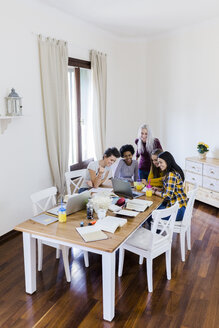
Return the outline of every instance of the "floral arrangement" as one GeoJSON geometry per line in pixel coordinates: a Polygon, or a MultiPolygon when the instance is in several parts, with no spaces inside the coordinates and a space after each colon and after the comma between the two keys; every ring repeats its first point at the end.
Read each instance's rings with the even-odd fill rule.
{"type": "Polygon", "coordinates": [[[92,200],[93,207],[96,213],[99,209],[103,209],[108,210],[109,206],[111,205],[112,201],[108,192],[107,194],[103,192],[104,193],[98,193],[93,196],[91,202],[92,200]]]}
{"type": "Polygon", "coordinates": [[[202,142],[199,142],[197,146],[197,149],[200,154],[203,154],[209,151],[209,146],[206,144],[202,142]]]}

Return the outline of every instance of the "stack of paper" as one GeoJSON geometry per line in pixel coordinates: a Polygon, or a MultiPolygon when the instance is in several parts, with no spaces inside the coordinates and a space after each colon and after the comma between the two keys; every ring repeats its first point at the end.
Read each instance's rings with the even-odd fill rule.
{"type": "Polygon", "coordinates": [[[108,216],[101,220],[98,220],[94,227],[97,227],[101,229],[101,230],[109,232],[114,233],[118,227],[122,227],[123,225],[127,223],[127,219],[118,218],[116,217],[108,216]]]}
{"type": "Polygon", "coordinates": [[[143,212],[144,211],[154,203],[152,201],[137,199],[131,199],[133,200],[128,200],[126,206],[127,209],[134,210],[139,212],[143,212]]]}

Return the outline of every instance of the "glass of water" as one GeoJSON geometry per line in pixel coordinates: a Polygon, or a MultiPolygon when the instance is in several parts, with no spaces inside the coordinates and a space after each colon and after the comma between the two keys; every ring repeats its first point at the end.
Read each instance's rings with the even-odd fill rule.
{"type": "Polygon", "coordinates": [[[98,209],[97,214],[99,220],[101,220],[105,218],[106,214],[106,210],[104,209],[98,209]]]}

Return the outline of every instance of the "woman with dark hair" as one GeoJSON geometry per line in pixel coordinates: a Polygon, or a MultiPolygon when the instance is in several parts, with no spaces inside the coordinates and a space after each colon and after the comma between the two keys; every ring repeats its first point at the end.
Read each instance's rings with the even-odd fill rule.
{"type": "MultiPolygon", "coordinates": [[[[183,186],[184,178],[184,174],[181,168],[177,164],[173,156],[169,152],[165,151],[158,155],[158,160],[160,168],[165,175],[163,182],[163,187],[160,191],[158,188],[153,188],[153,193],[158,196],[164,198],[164,201],[159,208],[161,209],[173,206],[177,200],[179,204],[179,209],[177,214],[176,221],[182,221],[184,213],[186,208],[187,202],[187,197],[183,186]]],[[[165,218],[168,219],[170,218],[165,218]]]]}
{"type": "Polygon", "coordinates": [[[109,148],[104,152],[103,159],[98,161],[93,161],[89,163],[87,168],[86,171],[84,180],[78,192],[80,193],[93,187],[97,188],[109,179],[112,178],[112,173],[111,168],[112,164],[116,161],[116,159],[120,157],[120,154],[117,148],[113,147],[114,148],[109,148]]]}
{"type": "MultiPolygon", "coordinates": [[[[158,159],[158,155],[162,153],[164,151],[161,149],[156,149],[152,151],[151,156],[151,167],[148,178],[148,181],[152,187],[157,187],[159,188],[163,187],[163,182],[164,172],[160,169],[158,159]]],[[[146,186],[147,182],[145,179],[144,179],[142,181],[146,186]]]]}
{"type": "Polygon", "coordinates": [[[114,177],[132,182],[138,180],[138,164],[137,160],[133,160],[134,149],[132,145],[126,144],[127,145],[123,145],[120,149],[120,154],[122,158],[119,163],[117,167],[115,172],[114,177]]]}
{"type": "Polygon", "coordinates": [[[137,146],[136,158],[137,160],[140,156],[139,165],[139,178],[142,179],[148,179],[149,171],[150,173],[150,168],[151,164],[150,159],[152,151],[157,148],[162,149],[160,142],[158,139],[153,137],[150,127],[146,124],[144,124],[139,127],[138,133],[138,137],[135,141],[135,142],[137,146]]]}

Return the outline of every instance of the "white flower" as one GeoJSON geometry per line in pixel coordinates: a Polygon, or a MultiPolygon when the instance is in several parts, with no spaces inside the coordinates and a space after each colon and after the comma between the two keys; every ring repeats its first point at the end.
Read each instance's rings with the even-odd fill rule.
{"type": "Polygon", "coordinates": [[[112,202],[110,196],[105,193],[98,193],[94,195],[91,201],[92,201],[93,207],[96,213],[97,213],[98,209],[103,209],[108,210],[109,207],[112,202]]]}

